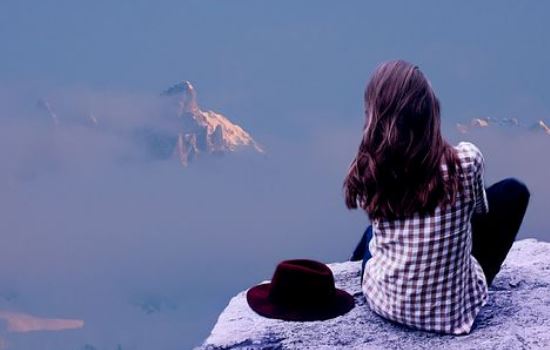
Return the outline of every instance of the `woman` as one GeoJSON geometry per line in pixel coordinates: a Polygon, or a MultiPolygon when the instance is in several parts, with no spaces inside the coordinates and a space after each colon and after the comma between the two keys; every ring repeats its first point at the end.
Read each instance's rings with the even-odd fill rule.
{"type": "Polygon", "coordinates": [[[417,66],[401,60],[383,63],[376,69],[365,91],[366,120],[359,149],[349,168],[344,184],[346,206],[351,209],[359,207],[366,211],[372,224],[366,230],[353,255],[351,260],[363,260],[362,289],[368,304],[373,311],[390,320],[418,329],[453,334],[466,334],[470,332],[476,316],[487,300],[488,288],[510,249],[523,219],[530,195],[525,185],[514,179],[506,179],[486,189],[483,184],[484,158],[479,149],[472,143],[462,142],[453,147],[442,138],[440,127],[440,106],[429,82],[417,66]]]}

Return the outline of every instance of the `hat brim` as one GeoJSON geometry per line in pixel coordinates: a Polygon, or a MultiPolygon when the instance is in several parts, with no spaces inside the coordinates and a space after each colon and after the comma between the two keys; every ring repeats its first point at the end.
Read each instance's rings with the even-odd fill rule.
{"type": "Polygon", "coordinates": [[[334,297],[328,302],[314,308],[302,306],[291,307],[274,303],[269,298],[270,283],[258,285],[249,289],[247,293],[247,301],[252,310],[260,315],[268,318],[285,320],[290,321],[317,321],[331,319],[349,312],[355,305],[353,296],[342,290],[336,289],[334,297]]]}

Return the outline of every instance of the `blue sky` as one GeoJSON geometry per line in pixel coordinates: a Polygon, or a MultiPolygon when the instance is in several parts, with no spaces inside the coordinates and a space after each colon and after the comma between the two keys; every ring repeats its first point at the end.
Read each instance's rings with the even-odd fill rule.
{"type": "Polygon", "coordinates": [[[546,220],[550,189],[547,185],[549,138],[527,132],[481,131],[459,136],[453,124],[478,116],[517,117],[526,125],[542,118],[550,123],[550,100],[548,91],[550,52],[550,3],[507,1],[424,2],[308,1],[17,1],[5,0],[0,3],[0,198],[2,240],[10,251],[0,255],[0,308],[42,316],[83,319],[86,325],[81,331],[13,335],[0,326],[0,338],[10,349],[80,347],[86,344],[112,349],[120,343],[136,350],[163,342],[163,349],[187,348],[202,341],[231,295],[269,277],[278,260],[304,256],[327,262],[346,259],[368,220],[361,212],[349,212],[344,207],[341,190],[342,178],[357,146],[363,122],[363,91],[371,72],[381,61],[400,58],[416,63],[430,79],[442,103],[445,134],[453,143],[463,138],[477,143],[487,158],[487,184],[506,176],[518,176],[533,190],[532,203],[519,236],[550,240],[550,227],[546,220]],[[77,128],[60,131],[54,140],[46,127],[25,122],[29,116],[37,114],[36,99],[47,96],[63,113],[80,112],[93,102],[128,125],[148,116],[148,99],[181,80],[190,80],[197,90],[200,105],[223,113],[248,131],[268,150],[265,158],[232,157],[200,163],[183,171],[177,164],[117,164],[112,160],[129,145],[108,135],[99,136],[77,128]],[[134,305],[153,300],[162,310],[151,316],[142,314],[134,305]],[[5,295],[20,295],[13,301],[5,295]]]}

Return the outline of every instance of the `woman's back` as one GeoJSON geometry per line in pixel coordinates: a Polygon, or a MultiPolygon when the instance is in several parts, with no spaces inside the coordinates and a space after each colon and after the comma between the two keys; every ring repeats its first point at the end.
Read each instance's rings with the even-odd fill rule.
{"type": "MultiPolygon", "coordinates": [[[[366,262],[363,279],[363,290],[369,306],[377,313],[387,318],[406,325],[425,330],[456,334],[468,333],[479,310],[487,302],[487,285],[482,268],[471,254],[471,217],[474,212],[483,213],[489,211],[483,181],[483,156],[476,146],[467,142],[462,142],[455,147],[460,163],[458,174],[461,184],[461,191],[456,194],[456,200],[451,204],[442,204],[436,208],[434,214],[416,214],[404,219],[391,220],[373,219],[373,237],[368,247],[373,257],[366,262]]],[[[447,178],[447,166],[442,163],[441,168],[444,178],[447,178]]]]}

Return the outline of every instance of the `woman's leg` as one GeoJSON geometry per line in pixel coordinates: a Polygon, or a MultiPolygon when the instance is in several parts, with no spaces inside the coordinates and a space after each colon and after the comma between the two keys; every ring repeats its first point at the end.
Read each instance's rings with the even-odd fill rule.
{"type": "Polygon", "coordinates": [[[489,286],[500,269],[500,268],[514,241],[524,217],[530,196],[529,189],[521,182],[512,178],[508,178],[494,184],[486,189],[489,211],[487,214],[474,214],[471,219],[472,229],[472,255],[477,259],[484,271],[489,286]]]}
{"type": "Polygon", "coordinates": [[[361,237],[361,238],[353,252],[352,255],[349,260],[352,261],[357,261],[362,260],[368,248],[368,234],[369,228],[371,228],[370,224],[366,229],[361,237]]]}
{"type": "Polygon", "coordinates": [[[368,248],[370,240],[372,239],[373,234],[371,225],[369,225],[366,230],[364,236],[366,237],[365,242],[365,253],[362,260],[361,279],[361,283],[362,283],[364,272],[365,267],[366,263],[372,256],[368,248]]]}
{"type": "Polygon", "coordinates": [[[368,246],[373,234],[371,224],[366,229],[362,236],[353,253],[349,261],[355,261],[362,260],[361,281],[362,279],[364,268],[367,261],[372,256],[369,250],[368,246]]]}

